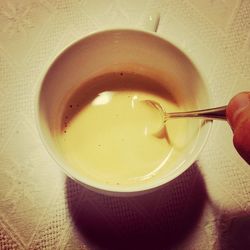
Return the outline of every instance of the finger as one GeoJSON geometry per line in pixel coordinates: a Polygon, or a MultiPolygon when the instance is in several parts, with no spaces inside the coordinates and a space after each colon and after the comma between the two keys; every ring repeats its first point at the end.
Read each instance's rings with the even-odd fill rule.
{"type": "Polygon", "coordinates": [[[228,105],[226,113],[227,113],[227,117],[228,121],[231,126],[233,130],[245,119],[248,117],[246,116],[250,116],[250,113],[244,111],[245,109],[249,109],[250,107],[250,92],[242,92],[232,98],[228,105]]]}

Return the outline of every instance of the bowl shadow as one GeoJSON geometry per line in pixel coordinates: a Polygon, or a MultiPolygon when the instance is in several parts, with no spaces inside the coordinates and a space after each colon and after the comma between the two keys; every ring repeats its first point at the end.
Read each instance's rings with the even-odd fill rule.
{"type": "Polygon", "coordinates": [[[220,249],[225,250],[249,250],[250,248],[250,211],[246,211],[248,212],[226,213],[222,215],[221,215],[220,219],[217,224],[217,228],[219,244],[220,249]]]}
{"type": "Polygon", "coordinates": [[[113,197],[96,193],[87,189],[69,178],[66,179],[65,185],[68,205],[68,209],[74,223],[76,229],[81,236],[83,241],[87,243],[92,249],[157,249],[168,249],[175,246],[185,239],[190,234],[197,223],[202,213],[207,196],[203,178],[196,164],[193,164],[190,168],[177,178],[164,186],[150,193],[134,197],[113,197]]]}

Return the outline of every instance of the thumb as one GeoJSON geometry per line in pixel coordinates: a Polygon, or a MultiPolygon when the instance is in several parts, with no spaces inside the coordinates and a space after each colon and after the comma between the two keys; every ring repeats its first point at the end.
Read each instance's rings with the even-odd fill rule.
{"type": "Polygon", "coordinates": [[[233,97],[230,101],[227,108],[226,112],[228,121],[231,126],[233,130],[237,127],[242,120],[247,118],[245,116],[247,112],[246,113],[245,109],[249,108],[250,104],[250,92],[242,92],[233,97]]]}
{"type": "Polygon", "coordinates": [[[250,92],[244,92],[239,94],[232,98],[228,105],[226,113],[227,113],[227,117],[229,124],[230,124],[234,134],[233,142],[235,147],[238,152],[242,157],[244,159],[250,164],[250,92]]]}

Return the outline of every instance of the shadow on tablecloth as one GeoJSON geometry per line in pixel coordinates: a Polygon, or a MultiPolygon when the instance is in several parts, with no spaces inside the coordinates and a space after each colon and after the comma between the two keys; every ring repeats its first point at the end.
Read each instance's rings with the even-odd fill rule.
{"type": "Polygon", "coordinates": [[[249,250],[250,248],[250,208],[248,211],[244,211],[235,213],[226,213],[220,216],[220,218],[217,223],[217,228],[219,243],[219,248],[222,250],[249,250]]]}
{"type": "Polygon", "coordinates": [[[141,196],[125,198],[110,197],[90,191],[68,178],[66,180],[66,190],[69,212],[77,230],[80,234],[85,242],[93,249],[158,249],[167,249],[176,245],[182,241],[192,231],[199,219],[203,209],[204,203],[207,197],[206,191],[203,179],[198,168],[195,164],[180,176],[160,189],[148,194],[141,196]]]}

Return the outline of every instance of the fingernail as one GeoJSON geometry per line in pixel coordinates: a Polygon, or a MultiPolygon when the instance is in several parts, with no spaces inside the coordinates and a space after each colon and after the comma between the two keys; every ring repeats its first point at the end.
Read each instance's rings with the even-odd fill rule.
{"type": "Polygon", "coordinates": [[[249,105],[250,101],[250,93],[243,93],[239,98],[235,98],[237,99],[235,100],[237,104],[238,108],[239,109],[244,108],[249,105]]]}

